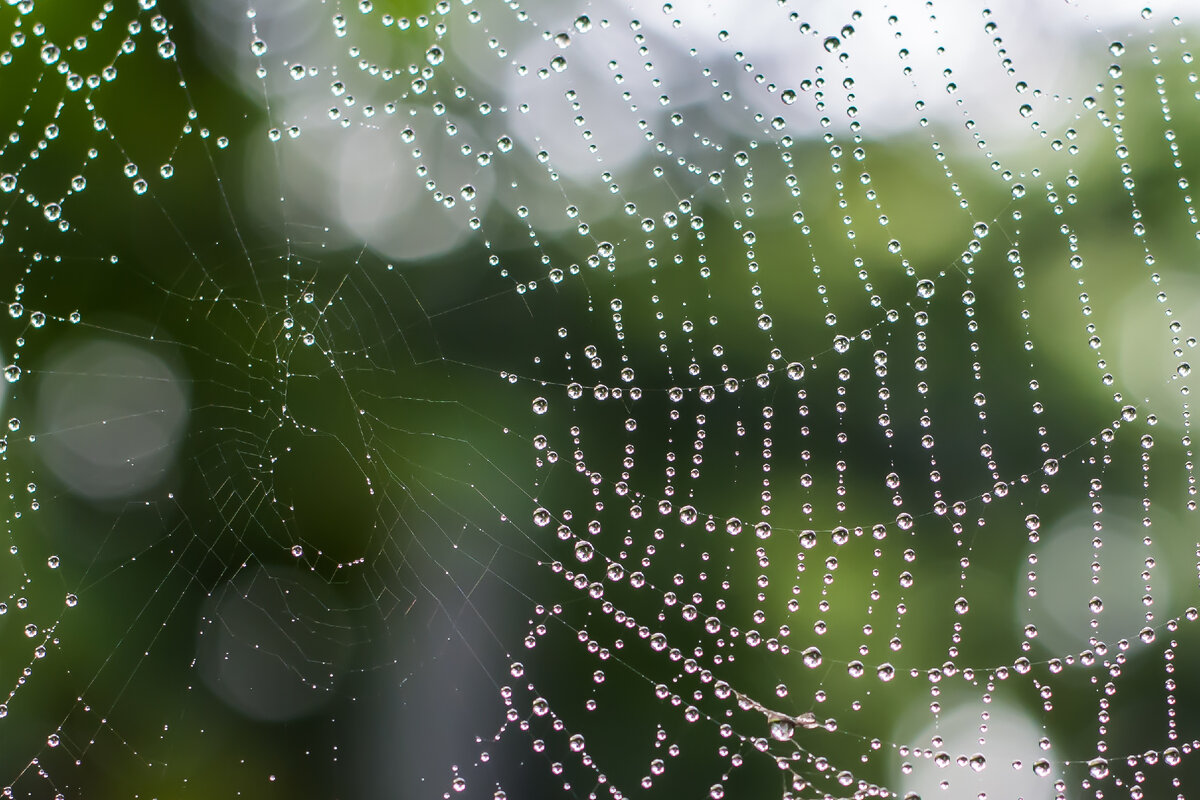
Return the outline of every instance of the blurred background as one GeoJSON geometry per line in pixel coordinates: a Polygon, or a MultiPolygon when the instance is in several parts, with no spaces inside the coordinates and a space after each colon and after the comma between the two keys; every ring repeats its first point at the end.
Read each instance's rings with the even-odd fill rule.
{"type": "Polygon", "coordinates": [[[0,783],[9,797],[760,797],[1184,797],[1194,792],[1197,534],[1189,385],[1200,311],[1194,178],[1200,107],[1187,4],[1071,3],[700,3],[232,0],[50,5],[21,0],[0,10],[0,254],[10,297],[0,345],[7,552],[0,560],[0,783]]]}

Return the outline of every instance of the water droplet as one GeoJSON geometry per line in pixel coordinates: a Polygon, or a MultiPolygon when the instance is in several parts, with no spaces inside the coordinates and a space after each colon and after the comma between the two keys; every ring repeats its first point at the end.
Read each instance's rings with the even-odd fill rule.
{"type": "Polygon", "coordinates": [[[581,562],[585,563],[591,560],[594,554],[594,549],[592,545],[585,541],[580,541],[575,546],[574,551],[576,559],[581,562]]]}
{"type": "Polygon", "coordinates": [[[803,651],[802,658],[805,666],[814,669],[818,667],[822,664],[823,658],[821,651],[815,647],[808,647],[803,651]]]}
{"type": "Polygon", "coordinates": [[[532,410],[537,414],[542,415],[548,412],[548,401],[543,397],[536,397],[532,403],[532,410]]]}

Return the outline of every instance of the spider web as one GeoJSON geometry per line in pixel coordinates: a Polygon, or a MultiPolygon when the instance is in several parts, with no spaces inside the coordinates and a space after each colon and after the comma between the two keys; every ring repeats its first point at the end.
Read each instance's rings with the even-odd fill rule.
{"type": "Polygon", "coordinates": [[[1200,287],[1192,268],[1200,232],[1190,182],[1200,110],[1185,4],[798,3],[316,2],[118,2],[68,7],[9,0],[0,63],[0,252],[12,294],[3,339],[7,556],[0,560],[0,783],[5,797],[635,797],[1167,797],[1194,793],[1195,609],[1199,553],[1189,387],[1200,287]]]}

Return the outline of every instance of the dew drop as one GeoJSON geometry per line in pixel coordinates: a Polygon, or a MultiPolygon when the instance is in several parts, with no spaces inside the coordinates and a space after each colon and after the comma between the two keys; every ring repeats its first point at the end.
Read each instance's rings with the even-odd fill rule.
{"type": "Polygon", "coordinates": [[[574,551],[576,559],[581,562],[585,563],[591,560],[594,554],[594,549],[592,545],[585,541],[580,541],[575,546],[574,551]]]}
{"type": "Polygon", "coordinates": [[[770,734],[772,738],[778,741],[787,741],[793,738],[795,727],[791,720],[783,718],[775,718],[770,721],[769,728],[770,734]]]}
{"type": "Polygon", "coordinates": [[[802,658],[805,666],[814,669],[818,667],[822,664],[823,659],[821,651],[815,647],[808,647],[803,651],[802,658]]]}

